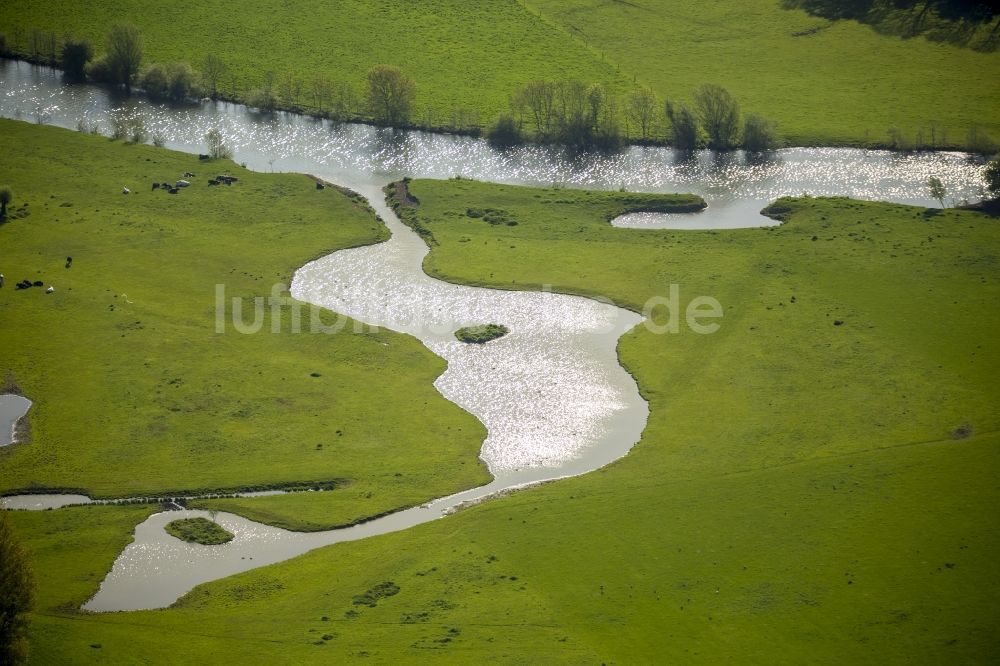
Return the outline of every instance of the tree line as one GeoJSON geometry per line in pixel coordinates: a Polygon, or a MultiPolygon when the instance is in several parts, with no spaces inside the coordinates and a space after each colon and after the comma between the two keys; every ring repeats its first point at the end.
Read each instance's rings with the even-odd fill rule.
{"type": "Polygon", "coordinates": [[[774,124],[758,115],[752,114],[742,117],[738,101],[724,88],[717,85],[704,85],[695,92],[693,106],[669,100],[660,101],[649,88],[639,87],[620,99],[600,84],[584,84],[578,81],[551,81],[539,80],[522,85],[510,98],[510,111],[502,115],[488,135],[497,145],[512,145],[528,139],[556,142],[579,148],[618,148],[624,141],[635,140],[645,143],[666,141],[675,148],[689,150],[706,147],[716,150],[730,150],[741,147],[754,152],[770,150],[778,145],[774,124]]]}

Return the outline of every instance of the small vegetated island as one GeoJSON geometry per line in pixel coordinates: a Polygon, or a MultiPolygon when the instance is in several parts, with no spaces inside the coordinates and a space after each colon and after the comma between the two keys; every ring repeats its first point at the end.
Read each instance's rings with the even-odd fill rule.
{"type": "Polygon", "coordinates": [[[482,344],[501,337],[509,333],[509,329],[505,326],[497,324],[491,323],[477,326],[465,327],[458,329],[455,333],[455,337],[462,342],[474,344],[482,344]]]}
{"type": "Polygon", "coordinates": [[[226,543],[235,538],[233,534],[213,521],[199,517],[186,519],[181,519],[170,522],[165,527],[167,533],[186,542],[197,543],[205,545],[217,545],[226,543]]]}

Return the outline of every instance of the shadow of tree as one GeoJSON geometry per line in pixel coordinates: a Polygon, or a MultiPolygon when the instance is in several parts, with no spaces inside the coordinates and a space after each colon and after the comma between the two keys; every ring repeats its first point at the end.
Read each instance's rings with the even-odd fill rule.
{"type": "Polygon", "coordinates": [[[869,25],[879,33],[906,38],[921,36],[933,41],[943,42],[989,53],[996,50],[1000,41],[1000,4],[993,0],[780,0],[783,9],[801,9],[812,15],[834,20],[853,20],[869,25]]]}

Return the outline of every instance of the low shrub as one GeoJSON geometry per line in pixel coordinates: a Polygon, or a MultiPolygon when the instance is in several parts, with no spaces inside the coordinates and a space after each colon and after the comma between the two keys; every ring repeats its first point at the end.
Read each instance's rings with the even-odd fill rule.
{"type": "Polygon", "coordinates": [[[509,329],[505,326],[491,323],[477,326],[460,328],[455,333],[456,338],[463,342],[474,344],[483,344],[487,342],[501,337],[509,333],[509,329]]]}
{"type": "Polygon", "coordinates": [[[499,148],[506,148],[518,145],[524,141],[517,123],[511,114],[501,114],[497,122],[489,131],[487,137],[490,144],[499,148]]]}
{"type": "Polygon", "coordinates": [[[167,533],[177,538],[188,542],[206,545],[217,545],[229,542],[234,538],[233,534],[216,523],[207,519],[200,517],[176,520],[169,523],[164,527],[167,533]]]}
{"type": "Polygon", "coordinates": [[[762,117],[752,114],[748,114],[745,119],[743,131],[742,147],[746,150],[752,152],[761,152],[770,150],[776,147],[776,138],[773,124],[762,117]]]}

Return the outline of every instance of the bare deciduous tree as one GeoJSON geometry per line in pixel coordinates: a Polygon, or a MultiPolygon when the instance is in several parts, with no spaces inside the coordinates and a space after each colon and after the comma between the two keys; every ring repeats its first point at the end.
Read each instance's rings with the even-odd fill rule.
{"type": "Polygon", "coordinates": [[[203,64],[203,75],[208,88],[213,99],[217,98],[218,90],[218,85],[221,78],[226,72],[227,68],[224,62],[214,53],[210,53],[206,57],[203,64]]]}
{"type": "Polygon", "coordinates": [[[630,92],[626,112],[629,118],[639,126],[641,137],[644,141],[650,136],[657,106],[655,97],[652,91],[645,87],[630,92]]]}
{"type": "Polygon", "coordinates": [[[546,136],[551,134],[553,127],[553,114],[555,106],[555,86],[552,82],[544,81],[534,81],[523,86],[514,96],[512,101],[514,106],[529,116],[534,123],[536,131],[539,135],[546,136]]]}
{"type": "Polygon", "coordinates": [[[333,88],[332,83],[329,78],[323,75],[318,75],[311,81],[312,93],[315,105],[319,113],[323,112],[325,104],[330,98],[333,88]]]}

